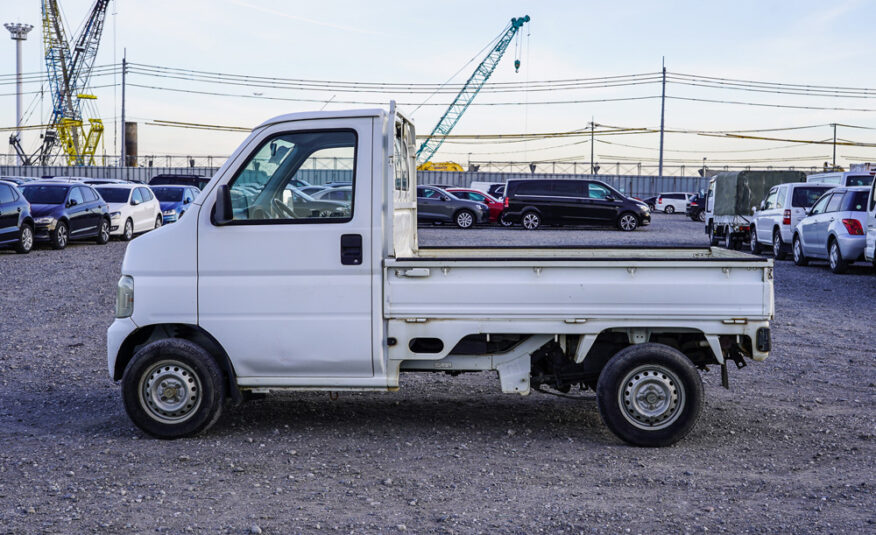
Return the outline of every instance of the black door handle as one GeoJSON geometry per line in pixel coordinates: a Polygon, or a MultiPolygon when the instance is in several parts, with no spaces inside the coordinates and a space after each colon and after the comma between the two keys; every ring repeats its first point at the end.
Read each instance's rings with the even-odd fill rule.
{"type": "Polygon", "coordinates": [[[363,256],[362,245],[362,236],[358,234],[345,234],[341,236],[341,250],[340,252],[342,265],[361,265],[363,256]]]}

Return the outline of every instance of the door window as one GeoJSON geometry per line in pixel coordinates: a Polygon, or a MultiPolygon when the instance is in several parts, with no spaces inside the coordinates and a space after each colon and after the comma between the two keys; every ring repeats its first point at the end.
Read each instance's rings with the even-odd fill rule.
{"type": "Polygon", "coordinates": [[[69,198],[70,202],[75,201],[79,205],[84,204],[84,198],[82,194],[82,188],[76,187],[71,188],[71,192],[69,198]]]}
{"type": "Polygon", "coordinates": [[[777,189],[773,188],[769,193],[767,197],[764,202],[764,210],[770,210],[776,207],[777,189]]]}
{"type": "Polygon", "coordinates": [[[421,195],[417,195],[420,197],[437,200],[444,196],[436,190],[431,188],[423,188],[418,191],[418,193],[422,193],[421,195]]]}
{"type": "Polygon", "coordinates": [[[140,192],[140,188],[135,188],[132,193],[131,200],[133,202],[137,204],[139,204],[143,202],[143,198],[140,192]]]}
{"type": "Polygon", "coordinates": [[[778,209],[784,208],[784,199],[786,198],[788,186],[779,186],[777,197],[775,203],[775,207],[778,209]]]}
{"type": "Polygon", "coordinates": [[[145,202],[151,201],[154,197],[151,192],[148,188],[137,188],[140,193],[143,200],[145,202]]]}
{"type": "Polygon", "coordinates": [[[834,212],[839,211],[843,196],[842,194],[834,194],[831,198],[827,205],[825,212],[834,212]]]}
{"type": "Polygon", "coordinates": [[[10,203],[14,201],[13,193],[12,188],[4,184],[0,184],[0,204],[10,203]]]}
{"type": "Polygon", "coordinates": [[[609,189],[599,184],[593,183],[588,183],[588,197],[591,199],[604,199],[612,194],[609,189]]]}
{"type": "Polygon", "coordinates": [[[486,203],[486,198],[482,195],[477,193],[471,192],[457,192],[465,195],[467,197],[460,197],[463,198],[467,198],[469,200],[486,203]]]}
{"type": "Polygon", "coordinates": [[[99,198],[95,191],[91,187],[79,188],[82,189],[83,197],[87,203],[88,202],[97,201],[99,198]]]}
{"type": "Polygon", "coordinates": [[[831,195],[825,195],[814,205],[809,215],[815,215],[820,214],[825,212],[825,208],[827,204],[831,197],[831,195]]]}
{"type": "Polygon", "coordinates": [[[546,196],[551,196],[550,184],[543,181],[528,181],[519,183],[515,193],[519,195],[546,196]]]}
{"type": "Polygon", "coordinates": [[[408,189],[409,181],[409,161],[407,147],[402,141],[400,136],[396,136],[394,144],[394,160],[395,190],[405,191],[408,189]]]}
{"type": "Polygon", "coordinates": [[[568,180],[554,181],[553,188],[554,194],[558,196],[571,197],[584,197],[584,189],[582,183],[578,181],[568,180]]]}
{"type": "MultiPolygon", "coordinates": [[[[356,165],[356,133],[349,130],[286,133],[276,136],[264,142],[232,180],[229,184],[232,204],[233,222],[312,223],[334,223],[351,221],[353,212],[353,203],[347,205],[316,199],[304,193],[294,185],[297,180],[304,180],[304,173],[298,174],[301,169],[315,169],[316,160],[330,158],[353,160],[353,170],[356,165]]],[[[355,173],[350,171],[350,180],[355,191],[355,173]]]]}

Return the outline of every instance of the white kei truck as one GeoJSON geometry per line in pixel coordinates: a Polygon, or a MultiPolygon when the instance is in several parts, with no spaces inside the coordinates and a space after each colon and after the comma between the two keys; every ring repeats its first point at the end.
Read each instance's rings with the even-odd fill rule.
{"type": "Polygon", "coordinates": [[[389,111],[378,109],[287,114],[263,122],[233,153],[194,202],[185,218],[135,239],[128,245],[117,290],[116,318],[108,330],[108,368],[113,380],[120,381],[124,406],[131,420],[149,435],[167,440],[203,432],[216,422],[226,404],[274,391],[397,391],[401,372],[497,372],[502,392],[527,396],[532,389],[561,395],[574,387],[594,389],[602,420],[620,439],[637,446],[668,446],[688,434],[701,414],[704,393],[699,371],[717,365],[727,387],[727,366],[766,359],[770,350],[769,323],[774,313],[773,260],[720,248],[418,247],[414,127],[391,103],[389,111]],[[354,164],[343,179],[352,183],[353,199],[348,205],[311,202],[292,186],[319,157],[346,158],[354,164]],[[679,304],[678,293],[698,298],[679,304]]]}

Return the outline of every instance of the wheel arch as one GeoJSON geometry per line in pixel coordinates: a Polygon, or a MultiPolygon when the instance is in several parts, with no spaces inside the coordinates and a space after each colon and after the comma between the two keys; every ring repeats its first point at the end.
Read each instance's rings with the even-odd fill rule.
{"type": "Polygon", "coordinates": [[[155,324],[142,327],[128,335],[120,347],[116,357],[113,373],[113,379],[117,381],[121,379],[127,366],[140,347],[158,340],[170,338],[179,338],[187,340],[199,345],[209,352],[222,370],[230,398],[236,402],[243,398],[237,386],[235,370],[229,356],[217,339],[200,326],[189,324],[180,324],[155,324]]]}

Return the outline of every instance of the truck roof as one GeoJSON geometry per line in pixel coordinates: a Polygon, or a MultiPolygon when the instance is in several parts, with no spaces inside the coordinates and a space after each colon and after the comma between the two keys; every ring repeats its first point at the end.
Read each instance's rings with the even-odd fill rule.
{"type": "Polygon", "coordinates": [[[326,111],[316,111],[291,113],[277,116],[267,120],[255,128],[256,129],[283,122],[321,119],[344,118],[379,117],[386,114],[385,110],[378,108],[372,109],[360,109],[348,110],[326,111]]]}

